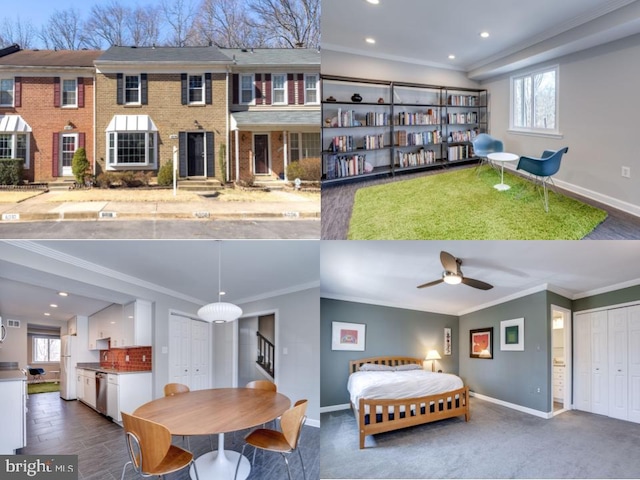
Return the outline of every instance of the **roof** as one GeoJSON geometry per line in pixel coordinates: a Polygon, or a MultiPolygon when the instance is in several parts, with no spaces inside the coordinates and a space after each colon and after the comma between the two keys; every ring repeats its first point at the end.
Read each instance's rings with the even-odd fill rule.
{"type": "Polygon", "coordinates": [[[125,131],[146,132],[159,131],[149,115],[114,115],[106,129],[106,132],[125,131]]]}
{"type": "Polygon", "coordinates": [[[24,120],[20,115],[0,115],[0,132],[31,132],[32,130],[30,126],[24,120]]]}
{"type": "Polygon", "coordinates": [[[235,64],[240,66],[247,65],[299,65],[320,66],[320,53],[318,49],[300,48],[262,48],[250,49],[228,48],[221,48],[221,51],[225,53],[228,57],[235,60],[235,64]]]}
{"type": "Polygon", "coordinates": [[[19,50],[0,57],[0,65],[21,66],[63,67],[94,67],[93,63],[102,53],[102,51],[96,50],[19,50]]]}
{"type": "Polygon", "coordinates": [[[218,47],[156,47],[112,46],[102,54],[95,64],[115,62],[174,63],[192,63],[215,62],[227,64],[231,63],[231,58],[222,53],[218,47]]]}
{"type": "Polygon", "coordinates": [[[320,127],[321,121],[320,110],[308,111],[297,110],[279,111],[270,110],[272,111],[249,111],[235,112],[231,114],[232,120],[232,129],[239,127],[260,126],[280,126],[284,125],[297,126],[307,126],[320,127]]]}

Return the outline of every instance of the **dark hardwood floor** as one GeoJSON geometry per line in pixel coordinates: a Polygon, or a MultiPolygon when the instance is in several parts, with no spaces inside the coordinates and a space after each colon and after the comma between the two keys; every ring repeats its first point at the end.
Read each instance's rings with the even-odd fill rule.
{"type": "MultiPolygon", "coordinates": [[[[78,455],[79,479],[111,480],[120,478],[123,466],[128,460],[122,428],[80,402],[62,400],[57,392],[30,395],[27,404],[27,446],[16,453],[27,455],[34,454],[59,454],[78,455]]],[[[305,426],[301,435],[300,446],[304,462],[307,480],[319,480],[319,428],[305,426]]],[[[248,480],[288,478],[283,458],[278,454],[267,452],[259,452],[248,480]]],[[[196,457],[211,450],[209,437],[190,438],[190,446],[196,457]]],[[[244,434],[249,431],[225,435],[225,448],[240,451],[242,447],[244,434]]],[[[293,479],[303,479],[298,453],[294,453],[289,459],[293,479]]],[[[189,479],[188,472],[186,468],[182,471],[165,477],[170,480],[177,479],[189,479]]],[[[140,479],[129,465],[125,479],[140,479]]],[[[181,438],[176,437],[174,443],[180,446],[184,446],[181,438]]],[[[247,447],[248,457],[251,461],[253,451],[247,447]]],[[[217,448],[217,437],[214,435],[214,448],[217,448]]]]}
{"type": "MultiPolygon", "coordinates": [[[[321,240],[346,240],[356,191],[364,187],[405,180],[413,178],[441,173],[443,169],[437,169],[410,174],[404,174],[394,177],[380,177],[362,181],[355,181],[338,184],[323,186],[321,200],[322,217],[321,226],[321,240]]],[[[561,189],[558,188],[559,193],[572,197],[607,211],[608,215],[607,219],[583,239],[604,240],[627,240],[640,239],[640,218],[561,189]]],[[[475,168],[475,164],[456,167],[451,167],[447,170],[462,168],[475,168]]]]}

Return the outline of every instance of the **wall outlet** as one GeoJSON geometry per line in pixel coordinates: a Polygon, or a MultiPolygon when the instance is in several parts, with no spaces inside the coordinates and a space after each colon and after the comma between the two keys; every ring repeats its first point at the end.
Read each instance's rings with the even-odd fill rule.
{"type": "Polygon", "coordinates": [[[538,387],[537,386],[536,393],[541,393],[541,389],[542,388],[538,387]]]}
{"type": "Polygon", "coordinates": [[[631,178],[630,171],[630,167],[626,166],[622,166],[621,173],[622,177],[627,178],[631,178]]]}
{"type": "Polygon", "coordinates": [[[142,357],[142,361],[145,362],[146,362],[146,355],[143,355],[142,357]]]}
{"type": "Polygon", "coordinates": [[[126,355],[125,357],[125,361],[128,362],[129,362],[129,355],[126,355]]]}

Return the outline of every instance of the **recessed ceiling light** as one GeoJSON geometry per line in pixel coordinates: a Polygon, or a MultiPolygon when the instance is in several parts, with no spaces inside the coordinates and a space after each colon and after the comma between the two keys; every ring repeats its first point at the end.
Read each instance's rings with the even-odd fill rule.
{"type": "Polygon", "coordinates": [[[54,308],[58,308],[58,305],[56,304],[50,304],[50,307],[54,308]]]}
{"type": "Polygon", "coordinates": [[[220,295],[224,295],[227,293],[224,291],[220,291],[219,293],[220,295]]]}
{"type": "Polygon", "coordinates": [[[69,294],[66,292],[58,292],[59,297],[60,296],[67,297],[69,294]]]}
{"type": "Polygon", "coordinates": [[[379,0],[365,0],[369,3],[374,5],[378,5],[379,4],[379,0]]]}
{"type": "Polygon", "coordinates": [[[371,38],[372,37],[367,37],[365,40],[366,42],[370,44],[374,44],[376,43],[375,39],[371,38]]]}
{"type": "Polygon", "coordinates": [[[481,32],[480,35],[483,38],[487,38],[491,35],[488,32],[484,31],[485,32],[481,32]]]}
{"type": "Polygon", "coordinates": [[[49,312],[45,312],[44,315],[45,316],[50,316],[51,314],[49,312]]]}
{"type": "Polygon", "coordinates": [[[449,57],[448,58],[452,60],[456,58],[455,55],[451,54],[447,56],[449,57]]]}

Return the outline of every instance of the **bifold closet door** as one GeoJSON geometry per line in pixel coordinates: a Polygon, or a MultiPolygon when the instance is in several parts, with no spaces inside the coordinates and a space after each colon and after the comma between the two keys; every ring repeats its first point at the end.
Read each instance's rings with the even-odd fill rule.
{"type": "Polygon", "coordinates": [[[635,422],[640,423],[640,306],[629,307],[628,324],[628,364],[629,374],[628,378],[629,390],[629,397],[628,420],[635,422]]]}
{"type": "Polygon", "coordinates": [[[609,415],[609,392],[608,369],[608,344],[607,340],[608,326],[607,311],[591,312],[591,412],[596,414],[609,415]]]}
{"type": "Polygon", "coordinates": [[[609,416],[617,419],[627,420],[628,416],[628,340],[628,308],[620,308],[608,310],[608,354],[609,360],[608,364],[609,374],[609,416]]]}
{"type": "Polygon", "coordinates": [[[574,387],[573,395],[575,408],[582,411],[591,412],[591,360],[590,349],[591,337],[590,333],[591,329],[591,313],[575,314],[573,325],[574,347],[574,373],[573,377],[574,387]]]}

